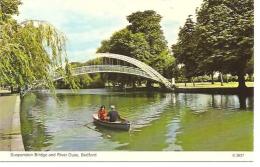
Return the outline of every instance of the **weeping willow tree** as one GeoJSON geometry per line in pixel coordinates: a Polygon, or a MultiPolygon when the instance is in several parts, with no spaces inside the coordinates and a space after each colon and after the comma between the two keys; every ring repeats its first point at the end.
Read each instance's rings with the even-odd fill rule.
{"type": "Polygon", "coordinates": [[[59,75],[64,77],[65,82],[69,84],[72,88],[76,88],[77,86],[74,81],[71,72],[71,68],[68,62],[66,51],[66,46],[65,44],[66,40],[65,36],[49,23],[41,21],[26,21],[19,24],[16,20],[12,18],[12,14],[18,14],[18,5],[21,5],[20,0],[1,0],[0,3],[0,84],[10,85],[12,87],[24,88],[30,86],[40,84],[53,91],[55,90],[53,79],[54,75],[59,75]]]}

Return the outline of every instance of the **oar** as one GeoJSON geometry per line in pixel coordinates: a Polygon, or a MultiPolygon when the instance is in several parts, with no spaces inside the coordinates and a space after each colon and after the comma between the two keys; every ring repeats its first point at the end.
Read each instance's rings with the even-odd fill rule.
{"type": "Polygon", "coordinates": [[[126,119],[127,117],[119,113],[117,114],[119,114],[119,118],[121,119],[128,120],[126,119]]]}
{"type": "Polygon", "coordinates": [[[88,125],[92,123],[94,123],[92,122],[94,121],[90,122],[84,125],[86,127],[97,132],[99,132],[99,131],[89,126],[88,125]]]}
{"type": "Polygon", "coordinates": [[[93,121],[87,123],[83,126],[87,126],[89,124],[93,123],[93,121]]]}

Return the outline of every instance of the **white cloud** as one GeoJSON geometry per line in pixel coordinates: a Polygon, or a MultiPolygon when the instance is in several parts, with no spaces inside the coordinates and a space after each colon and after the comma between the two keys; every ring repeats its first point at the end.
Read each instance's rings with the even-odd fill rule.
{"type": "MultiPolygon", "coordinates": [[[[163,16],[162,23],[162,27],[169,45],[173,44],[176,41],[179,27],[183,25],[188,15],[193,14],[194,16],[196,7],[200,6],[202,0],[22,0],[23,4],[20,8],[20,15],[17,20],[32,19],[46,20],[51,23],[66,34],[68,38],[70,47],[71,48],[80,44],[93,41],[96,46],[88,46],[83,50],[94,51],[100,45],[95,43],[98,40],[107,39],[114,32],[126,26],[127,24],[126,16],[139,10],[141,11],[149,9],[155,10],[158,13],[163,16]],[[75,19],[82,20],[86,18],[92,18],[92,20],[82,24],[89,24],[90,29],[86,30],[83,28],[79,30],[73,28],[75,19]],[[100,25],[95,21],[102,21],[107,22],[100,25]],[[71,25],[72,31],[66,30],[71,25]],[[110,26],[106,26],[107,23],[110,26]]],[[[81,52],[87,53],[86,51],[79,50],[75,51],[69,51],[69,56],[74,58],[79,56],[81,52]]]]}

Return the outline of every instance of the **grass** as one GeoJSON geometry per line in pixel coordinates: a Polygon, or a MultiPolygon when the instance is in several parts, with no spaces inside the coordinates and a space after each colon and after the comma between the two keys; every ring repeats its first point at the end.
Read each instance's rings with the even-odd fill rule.
{"type": "MultiPolygon", "coordinates": [[[[212,82],[198,82],[200,83],[195,83],[195,87],[193,85],[193,83],[187,83],[187,86],[185,87],[185,84],[183,83],[176,83],[176,86],[180,87],[179,88],[234,88],[238,87],[238,82],[235,82],[223,83],[223,85],[222,87],[220,82],[216,82],[213,84],[210,83],[212,82]]],[[[249,87],[254,87],[254,82],[246,82],[246,86],[249,87]]]]}
{"type": "Polygon", "coordinates": [[[5,90],[4,90],[0,88],[0,93],[9,93],[11,91],[5,90]]]}
{"type": "MultiPolygon", "coordinates": [[[[187,83],[187,86],[185,87],[185,83],[176,83],[176,86],[180,88],[230,88],[234,88],[238,87],[238,82],[233,82],[223,83],[223,85],[222,87],[220,82],[216,82],[213,84],[210,83],[212,82],[197,82],[196,84],[195,82],[195,87],[193,85],[193,83],[187,83]]],[[[249,87],[254,87],[254,82],[246,82],[246,86],[249,87]]],[[[6,93],[10,91],[4,90],[3,91],[0,87],[0,93],[6,93]]],[[[159,88],[159,85],[156,85],[156,87],[158,86],[159,88]]]]}

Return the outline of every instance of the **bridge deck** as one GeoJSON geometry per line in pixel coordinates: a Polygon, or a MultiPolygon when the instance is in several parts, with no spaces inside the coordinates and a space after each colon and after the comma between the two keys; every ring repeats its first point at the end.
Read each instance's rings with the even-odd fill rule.
{"type": "MultiPolygon", "coordinates": [[[[138,68],[126,66],[120,65],[92,65],[88,66],[84,66],[75,68],[72,70],[72,75],[77,76],[75,75],[80,75],[90,73],[121,73],[135,75],[150,79],[154,80],[158,82],[160,82],[161,81],[157,79],[159,78],[152,77],[144,71],[143,71],[138,68]]],[[[62,78],[61,76],[57,75],[55,75],[54,78],[54,80],[58,80],[62,78]]]]}

